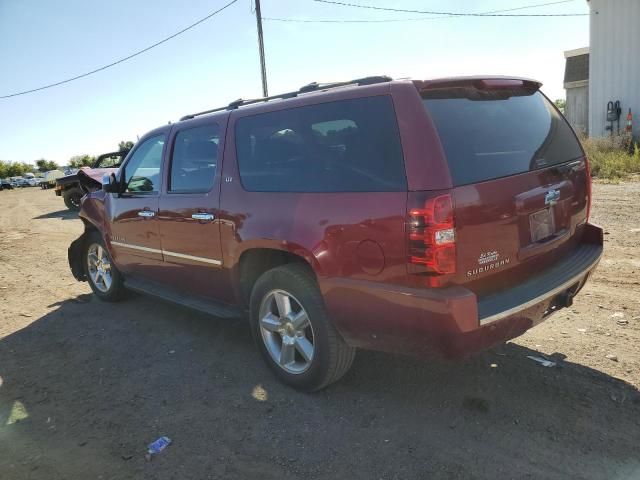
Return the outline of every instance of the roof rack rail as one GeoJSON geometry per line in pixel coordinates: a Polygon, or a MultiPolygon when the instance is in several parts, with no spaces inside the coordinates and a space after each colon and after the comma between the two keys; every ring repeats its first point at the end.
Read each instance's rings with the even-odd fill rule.
{"type": "Polygon", "coordinates": [[[370,76],[343,82],[337,82],[321,84],[317,82],[313,82],[304,86],[299,89],[298,93],[305,93],[318,90],[350,85],[357,85],[361,86],[389,82],[393,80],[390,76],[370,76]]]}
{"type": "Polygon", "coordinates": [[[390,76],[370,76],[343,82],[323,83],[313,82],[308,84],[295,91],[285,93],[276,95],[251,99],[238,99],[230,103],[226,106],[187,115],[180,118],[180,121],[191,119],[203,115],[219,111],[236,109],[240,107],[257,103],[266,102],[276,99],[285,99],[297,97],[300,94],[308,93],[321,90],[351,85],[356,85],[361,86],[389,82],[393,80],[390,76]]]}

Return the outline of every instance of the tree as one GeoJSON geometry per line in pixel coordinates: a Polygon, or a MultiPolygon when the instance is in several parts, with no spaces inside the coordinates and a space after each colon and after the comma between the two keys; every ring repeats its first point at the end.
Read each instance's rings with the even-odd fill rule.
{"type": "Polygon", "coordinates": [[[12,162],[4,161],[0,160],[0,178],[5,178],[19,176],[23,176],[24,174],[33,170],[33,165],[25,163],[12,162]]]}
{"type": "Polygon", "coordinates": [[[566,100],[564,99],[556,99],[554,102],[556,106],[563,114],[566,106],[566,100]]]}
{"type": "Polygon", "coordinates": [[[0,180],[9,176],[7,173],[9,165],[9,162],[4,161],[0,160],[0,180]]]}
{"type": "Polygon", "coordinates": [[[85,154],[83,155],[78,155],[71,158],[68,163],[70,167],[75,168],[80,168],[86,166],[92,166],[95,162],[95,157],[85,154]]]}
{"type": "Polygon", "coordinates": [[[53,161],[48,160],[44,159],[40,159],[36,161],[36,165],[38,169],[38,171],[43,172],[54,170],[58,169],[58,165],[53,161]]]}
{"type": "Polygon", "coordinates": [[[131,150],[134,145],[134,142],[130,141],[120,141],[118,145],[119,151],[131,150]]]}

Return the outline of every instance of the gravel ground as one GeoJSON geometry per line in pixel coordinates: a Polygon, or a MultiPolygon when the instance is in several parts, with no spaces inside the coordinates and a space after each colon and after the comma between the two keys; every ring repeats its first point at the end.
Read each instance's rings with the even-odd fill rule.
{"type": "Polygon", "coordinates": [[[358,352],[353,368],[341,382],[315,395],[300,394],[277,383],[258,357],[245,322],[215,319],[137,295],[115,305],[95,300],[86,284],[74,282],[66,262],[66,246],[82,231],[81,223],[52,192],[33,189],[0,192],[0,479],[276,479],[303,478],[404,479],[640,479],[640,182],[617,185],[595,185],[593,220],[606,228],[606,253],[595,275],[572,306],[500,349],[460,363],[430,362],[372,352],[358,352]],[[174,443],[150,461],[145,458],[146,445],[161,435],[168,435],[174,443]],[[558,364],[547,369],[526,356],[546,355],[558,364]]]}

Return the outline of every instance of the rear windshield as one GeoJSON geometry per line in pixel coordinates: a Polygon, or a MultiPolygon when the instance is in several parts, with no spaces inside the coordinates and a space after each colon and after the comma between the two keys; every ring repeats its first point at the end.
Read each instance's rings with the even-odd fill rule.
{"type": "Polygon", "coordinates": [[[454,185],[458,186],[517,174],[547,167],[579,158],[582,154],[580,146],[569,126],[550,103],[540,92],[523,91],[511,92],[512,96],[499,92],[476,94],[436,91],[423,96],[423,102],[435,124],[447,158],[454,185]]]}

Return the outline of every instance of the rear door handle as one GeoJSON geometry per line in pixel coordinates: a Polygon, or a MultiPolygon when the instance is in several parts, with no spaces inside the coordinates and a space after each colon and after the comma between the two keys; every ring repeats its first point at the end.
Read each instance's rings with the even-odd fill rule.
{"type": "Polygon", "coordinates": [[[155,216],[155,212],[148,210],[143,210],[138,212],[138,216],[146,218],[154,217],[155,216]]]}
{"type": "Polygon", "coordinates": [[[203,221],[210,221],[214,220],[215,216],[213,214],[209,213],[194,213],[196,214],[192,214],[191,218],[196,220],[203,221]]]}

